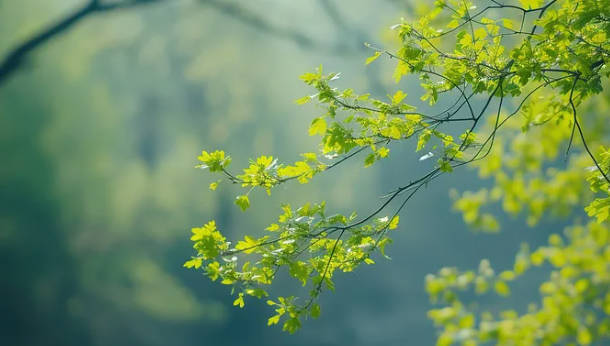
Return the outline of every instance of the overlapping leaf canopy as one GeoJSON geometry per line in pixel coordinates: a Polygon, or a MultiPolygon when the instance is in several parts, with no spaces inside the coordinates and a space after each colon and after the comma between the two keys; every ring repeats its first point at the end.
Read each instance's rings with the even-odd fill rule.
{"type": "MultiPolygon", "coordinates": [[[[436,158],[436,164],[428,173],[397,184],[373,210],[363,216],[328,213],[326,203],[308,203],[295,209],[286,203],[279,218],[267,227],[268,234],[258,239],[248,236],[234,244],[224,239],[213,220],[201,228],[194,228],[192,239],[197,253],[185,266],[204,270],[210,278],[231,286],[237,297],[233,305],[244,306],[246,295],[263,299],[281,267],[310,291],[308,297],[276,297],[267,301],[277,312],[267,321],[269,325],[283,322],[283,330],[296,332],[304,318],[321,314],[317,299],[324,289],[334,289],[333,276],[336,271],[350,272],[363,263],[372,264],[375,251],[385,256],[385,246],[391,242],[388,232],[399,227],[399,213],[419,189],[438,177],[464,165],[476,165],[481,176],[493,178],[493,188],[456,195],[455,208],[463,213],[465,221],[478,230],[494,232],[501,226],[486,207],[498,201],[507,213],[524,216],[532,227],[544,216],[571,216],[584,208],[592,220],[569,227],[564,237],[554,233],[547,246],[531,251],[525,244],[516,257],[514,268],[496,273],[485,259],[477,272],[446,268],[425,280],[432,300],[446,306],[430,311],[429,317],[440,327],[439,345],[460,342],[471,346],[488,340],[504,344],[553,344],[563,342],[589,343],[610,337],[610,236],[609,232],[610,198],[610,149],[600,146],[610,139],[610,119],[607,113],[583,112],[587,102],[599,102],[610,72],[610,0],[519,1],[519,5],[495,1],[476,3],[452,0],[435,2],[428,14],[414,22],[402,21],[392,27],[401,43],[395,52],[370,45],[374,52],[366,65],[386,57],[395,63],[393,78],[398,84],[405,75],[418,75],[423,92],[420,99],[434,105],[444,97],[448,106],[435,106],[433,113],[419,111],[411,97],[399,89],[385,101],[351,89],[340,90],[332,85],[340,74],[323,72],[322,67],[300,77],[316,92],[297,100],[297,104],[317,103],[325,108],[325,115],[312,120],[308,134],[321,136],[319,151],[302,154],[302,159],[292,163],[280,163],[271,156],[257,157],[240,174],[230,172],[231,157],[222,151],[202,152],[200,167],[222,176],[223,180],[245,189],[234,201],[244,211],[250,206],[249,193],[260,188],[270,194],[276,186],[294,180],[303,184],[363,152],[365,168],[391,156],[389,144],[397,142],[423,152],[422,160],[436,158]],[[501,296],[510,294],[509,283],[533,267],[547,262],[555,268],[541,287],[542,301],[523,314],[508,310],[498,316],[466,308],[459,293],[470,289],[482,294],[492,289],[501,296]],[[571,156],[567,166],[556,165],[568,152],[571,156]]],[[[215,191],[220,180],[209,186],[215,191]]]]}

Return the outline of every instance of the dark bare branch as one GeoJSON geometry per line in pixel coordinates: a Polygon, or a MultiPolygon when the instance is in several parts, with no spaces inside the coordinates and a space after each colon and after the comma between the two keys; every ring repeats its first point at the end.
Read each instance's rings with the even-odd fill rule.
{"type": "Polygon", "coordinates": [[[75,26],[79,22],[88,17],[97,13],[108,12],[115,10],[126,9],[148,4],[157,3],[165,0],[132,0],[117,2],[107,3],[97,0],[91,0],[85,5],[63,18],[50,25],[20,44],[6,55],[0,64],[0,84],[6,81],[27,59],[31,53],[46,43],[53,38],[58,36],[75,26]]]}

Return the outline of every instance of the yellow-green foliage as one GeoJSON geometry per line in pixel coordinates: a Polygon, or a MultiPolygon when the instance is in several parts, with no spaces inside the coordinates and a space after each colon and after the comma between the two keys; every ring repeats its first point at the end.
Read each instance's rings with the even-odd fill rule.
{"type": "MultiPolygon", "coordinates": [[[[549,244],[531,251],[525,243],[515,258],[514,268],[496,273],[485,258],[476,272],[447,268],[426,278],[426,287],[433,303],[443,305],[428,312],[439,329],[438,345],[493,343],[512,345],[590,344],[596,341],[608,342],[610,335],[610,179],[610,152],[608,148],[610,116],[605,112],[582,112],[586,102],[596,103],[610,74],[610,0],[523,0],[509,5],[500,0],[482,4],[459,0],[438,0],[415,22],[404,21],[392,27],[401,44],[395,52],[370,46],[375,52],[364,63],[378,62],[382,56],[391,58],[396,64],[393,77],[397,83],[406,75],[418,75],[423,92],[420,98],[434,106],[442,96],[454,101],[429,114],[405,102],[410,97],[400,89],[384,100],[331,86],[340,74],[323,72],[322,67],[300,76],[316,93],[295,101],[299,104],[318,103],[326,112],[310,122],[309,135],[320,137],[319,153],[302,153],[303,160],[284,164],[268,156],[259,156],[240,175],[229,172],[230,157],[221,151],[201,153],[201,166],[246,189],[234,202],[244,211],[250,206],[249,192],[260,187],[270,195],[274,187],[294,179],[307,184],[316,176],[367,150],[362,169],[390,156],[389,143],[401,143],[428,152],[419,159],[438,158],[432,171],[399,184],[372,213],[361,217],[327,213],[325,203],[308,203],[296,209],[285,203],[276,222],[267,227],[268,234],[258,239],[247,235],[235,244],[224,239],[213,221],[192,231],[196,254],[184,266],[203,270],[211,279],[230,286],[237,295],[233,305],[244,307],[247,295],[262,299],[282,266],[303,286],[309,287],[309,297],[277,297],[266,302],[276,310],[267,324],[278,324],[291,333],[301,327],[302,318],[319,316],[321,310],[316,301],[324,288],[334,290],[333,276],[337,271],[350,272],[363,263],[373,264],[371,257],[377,249],[385,257],[385,248],[391,241],[387,232],[398,227],[399,213],[414,194],[437,177],[466,165],[477,167],[480,177],[492,180],[493,187],[475,192],[454,193],[455,207],[473,228],[498,233],[501,225],[487,208],[497,202],[507,214],[522,215],[532,227],[544,217],[573,217],[584,212],[592,219],[575,223],[564,232],[550,235],[549,244]],[[496,315],[475,309],[461,300],[460,293],[471,290],[478,294],[494,292],[501,297],[510,295],[510,283],[520,278],[529,268],[547,263],[553,268],[540,287],[541,300],[524,313],[509,310],[496,315]]],[[[213,191],[220,185],[221,179],[209,185],[213,191]]]]}

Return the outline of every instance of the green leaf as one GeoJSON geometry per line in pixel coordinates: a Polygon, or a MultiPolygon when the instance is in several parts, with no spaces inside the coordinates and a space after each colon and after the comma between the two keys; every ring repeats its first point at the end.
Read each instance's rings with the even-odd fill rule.
{"type": "Polygon", "coordinates": [[[319,317],[320,315],[320,307],[318,304],[314,303],[313,303],[310,309],[310,316],[315,319],[319,317]]]}
{"type": "Polygon", "coordinates": [[[399,139],[403,136],[402,135],[399,129],[395,126],[390,126],[381,130],[381,134],[386,137],[394,139],[399,139]]]}
{"type": "Polygon", "coordinates": [[[368,167],[374,164],[376,157],[374,153],[372,153],[366,156],[364,163],[365,163],[365,167],[368,167]]]}
{"type": "Polygon", "coordinates": [[[392,239],[387,237],[385,237],[379,241],[377,245],[380,250],[380,253],[387,259],[391,259],[390,257],[386,255],[385,251],[385,247],[390,244],[392,243],[392,239]]]}
{"type": "Polygon", "coordinates": [[[246,195],[241,195],[236,197],[235,204],[239,206],[243,212],[244,211],[247,210],[250,206],[250,202],[248,196],[246,195]]]}
{"type": "Polygon", "coordinates": [[[233,305],[234,306],[240,306],[238,307],[243,308],[245,304],[244,301],[243,297],[243,293],[239,293],[238,298],[234,300],[233,305]]]}
{"type": "Polygon", "coordinates": [[[309,96],[305,96],[296,100],[295,101],[296,104],[301,105],[305,104],[311,101],[312,98],[309,96]]]}
{"type": "Polygon", "coordinates": [[[256,288],[254,289],[247,289],[246,288],[245,293],[251,296],[253,296],[259,299],[268,296],[268,292],[260,288],[256,288]]]}
{"type": "Polygon", "coordinates": [[[202,258],[193,258],[193,259],[186,261],[183,266],[187,268],[195,268],[197,269],[201,267],[202,263],[202,258]]]}
{"type": "Polygon", "coordinates": [[[215,191],[218,187],[219,183],[223,180],[219,179],[221,180],[218,180],[214,182],[213,182],[209,185],[209,189],[213,191],[215,191]]]}
{"type": "Polygon", "coordinates": [[[519,0],[519,2],[525,10],[540,8],[544,2],[544,0],[519,0]]]}
{"type": "Polygon", "coordinates": [[[495,282],[494,288],[496,292],[497,293],[502,296],[508,296],[510,293],[510,289],[508,285],[504,281],[500,280],[499,280],[495,282]]]}
{"type": "Polygon", "coordinates": [[[453,170],[453,168],[448,160],[444,159],[440,159],[438,160],[439,168],[442,172],[452,172],[453,170]]]}
{"type": "Polygon", "coordinates": [[[395,104],[399,104],[407,95],[402,90],[398,90],[392,97],[392,103],[395,104]]]}
{"type": "Polygon", "coordinates": [[[266,230],[272,232],[279,230],[280,228],[278,224],[273,223],[274,224],[272,224],[268,227],[264,230],[266,230]]]}
{"type": "Polygon", "coordinates": [[[487,38],[487,31],[483,28],[477,28],[474,33],[474,36],[476,40],[480,40],[485,38],[486,36],[487,38]]]}
{"type": "Polygon", "coordinates": [[[388,227],[391,230],[396,229],[398,227],[399,221],[399,215],[395,215],[397,216],[394,216],[390,223],[388,227]]]}
{"type": "Polygon", "coordinates": [[[288,331],[291,335],[292,334],[298,330],[301,326],[300,320],[296,317],[291,317],[284,323],[283,328],[284,331],[288,331]]]}
{"type": "Polygon", "coordinates": [[[309,266],[304,262],[300,261],[292,262],[289,266],[289,271],[290,275],[291,275],[300,281],[301,281],[303,286],[305,286],[309,277],[309,275],[311,271],[309,266]]]}
{"type": "Polygon", "coordinates": [[[327,125],[326,120],[322,117],[318,117],[313,120],[309,128],[309,135],[312,136],[318,134],[322,135],[322,136],[326,133],[327,129],[327,125]]]}
{"type": "Polygon", "coordinates": [[[267,237],[264,237],[260,240],[258,240],[254,239],[247,235],[246,234],[243,241],[240,241],[236,244],[235,249],[238,250],[244,250],[244,253],[248,254],[253,252],[259,244],[263,242],[266,238],[267,237]]]}
{"type": "Polygon", "coordinates": [[[600,224],[606,220],[610,217],[610,197],[606,198],[600,198],[596,199],[587,206],[585,210],[590,217],[596,217],[596,221],[600,224]]]}
{"type": "Polygon", "coordinates": [[[378,51],[374,53],[374,55],[366,59],[365,64],[366,65],[370,64],[371,63],[380,57],[382,53],[378,51]]]}
{"type": "Polygon", "coordinates": [[[387,157],[390,151],[391,150],[385,147],[382,147],[377,150],[377,154],[378,154],[380,158],[384,158],[387,157]]]}
{"type": "Polygon", "coordinates": [[[269,326],[273,325],[278,324],[281,316],[279,315],[274,315],[268,319],[267,324],[269,326]]]}
{"type": "Polygon", "coordinates": [[[409,66],[405,63],[403,61],[399,61],[394,71],[393,76],[395,83],[399,83],[402,78],[402,76],[407,74],[409,70],[409,66]]]}
{"type": "Polygon", "coordinates": [[[220,265],[217,261],[213,261],[206,266],[206,274],[212,281],[216,281],[219,278],[220,274],[220,265]]]}
{"type": "Polygon", "coordinates": [[[225,241],[225,239],[216,228],[215,221],[212,220],[202,227],[195,227],[191,229],[192,233],[191,240],[195,243],[194,247],[201,256],[205,259],[210,259],[218,256],[221,251],[227,249],[228,245],[225,241]]]}
{"type": "Polygon", "coordinates": [[[221,171],[229,165],[231,161],[231,156],[225,156],[225,151],[216,151],[209,153],[203,150],[201,155],[197,159],[205,164],[195,166],[202,169],[208,168],[211,172],[216,172],[221,171]]]}
{"type": "Polygon", "coordinates": [[[432,133],[433,132],[425,128],[425,131],[424,129],[420,135],[419,135],[417,144],[416,149],[416,151],[419,151],[423,149],[426,145],[430,139],[432,133]]]}
{"type": "Polygon", "coordinates": [[[507,28],[508,29],[515,30],[515,26],[513,21],[507,18],[504,18],[503,21],[503,26],[507,28]]]}

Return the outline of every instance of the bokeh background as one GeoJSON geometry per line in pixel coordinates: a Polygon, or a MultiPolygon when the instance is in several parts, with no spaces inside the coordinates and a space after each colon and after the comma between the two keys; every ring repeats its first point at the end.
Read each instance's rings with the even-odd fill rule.
{"type": "MultiPolygon", "coordinates": [[[[306,187],[286,183],[270,198],[263,193],[252,196],[253,207],[243,214],[232,202],[237,190],[227,186],[214,193],[207,188],[213,177],[193,167],[201,150],[223,149],[232,155],[234,168],[243,166],[249,158],[268,153],[290,162],[300,153],[316,150],[316,139],[307,136],[307,124],[323,110],[312,106],[296,106],[294,100],[312,92],[297,77],[321,64],[328,71],[343,72],[337,85],[382,97],[401,88],[418,100],[417,80],[407,79],[397,85],[391,80],[392,62],[381,60],[367,67],[363,61],[373,53],[362,45],[366,42],[393,47],[390,25],[426,10],[427,2],[314,0],[302,1],[158,0],[132,7],[90,14],[32,51],[0,86],[0,345],[429,345],[435,341],[434,325],[425,317],[431,306],[424,290],[424,276],[447,265],[474,269],[482,258],[489,258],[495,268],[506,269],[524,239],[535,245],[547,237],[544,231],[527,229],[519,220],[503,219],[504,232],[498,235],[472,234],[451,209],[450,188],[473,189],[483,185],[474,172],[465,170],[436,181],[419,194],[401,215],[401,226],[389,251],[392,260],[377,259],[378,264],[337,276],[337,291],[322,295],[322,316],[291,336],[265,324],[272,311],[262,302],[248,301],[245,310],[232,307],[228,289],[181,265],[191,255],[190,228],[214,219],[230,239],[261,232],[279,213],[280,202],[327,201],[330,210],[365,213],[378,203],[380,195],[429,167],[433,162],[420,162],[409,147],[392,146],[392,159],[363,170],[362,157],[319,177],[306,187]]],[[[0,55],[1,59],[29,38],[86,5],[88,0],[0,0],[0,55]]],[[[514,297],[504,300],[482,297],[478,302],[493,310],[512,305],[522,309],[536,296],[536,270],[513,287],[514,297]]],[[[276,289],[291,292],[299,284],[287,278],[276,289]]]]}

